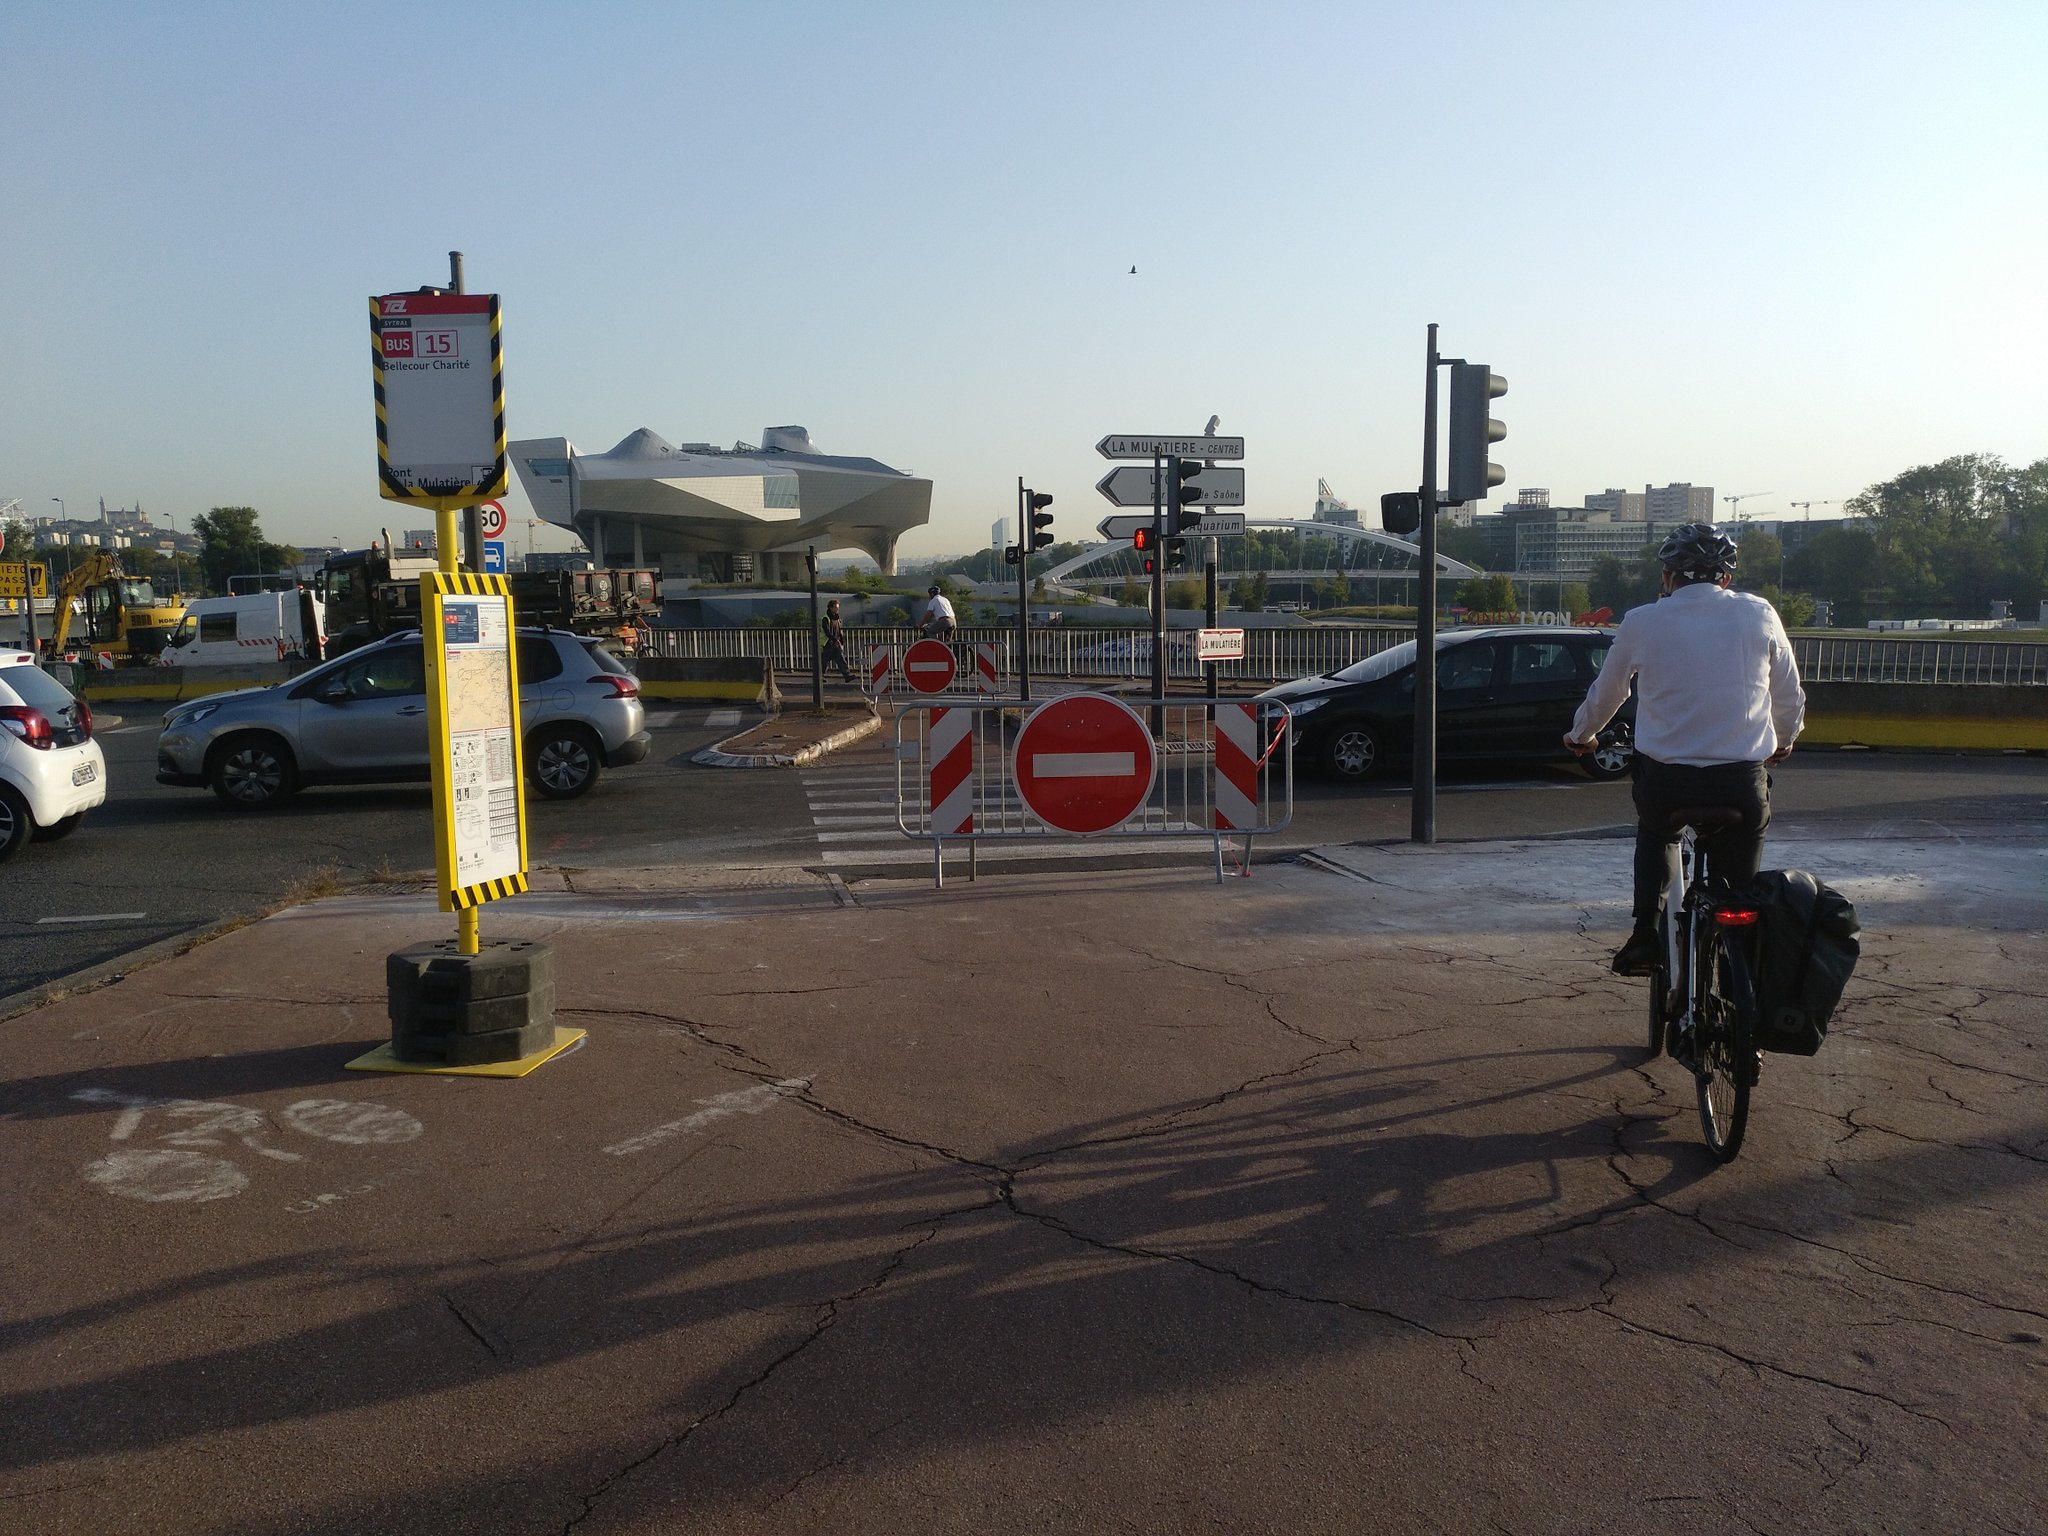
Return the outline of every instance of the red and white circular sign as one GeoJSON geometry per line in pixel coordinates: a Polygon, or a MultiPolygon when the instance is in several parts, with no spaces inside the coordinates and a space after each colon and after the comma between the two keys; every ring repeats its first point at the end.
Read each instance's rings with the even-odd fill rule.
{"type": "Polygon", "coordinates": [[[957,664],[952,648],[940,640],[927,638],[914,642],[905,652],[902,664],[903,674],[910,689],[920,694],[940,694],[954,682],[957,664]]]}
{"type": "Polygon", "coordinates": [[[503,536],[507,520],[506,512],[502,504],[494,499],[482,503],[479,509],[483,537],[488,540],[496,540],[503,536]]]}
{"type": "Polygon", "coordinates": [[[1107,831],[1123,823],[1144,804],[1153,783],[1155,760],[1151,737],[1142,717],[1120,701],[1102,694],[1081,693],[1050,700],[1032,713],[1020,730],[1014,752],[1014,774],[1023,803],[1047,825],[1058,830],[1084,835],[1107,831]]]}

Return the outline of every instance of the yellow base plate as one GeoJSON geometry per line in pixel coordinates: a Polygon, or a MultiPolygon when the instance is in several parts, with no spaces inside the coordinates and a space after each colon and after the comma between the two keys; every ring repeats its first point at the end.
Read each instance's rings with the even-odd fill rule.
{"type": "Polygon", "coordinates": [[[522,1058],[498,1063],[452,1066],[406,1062],[396,1059],[388,1043],[346,1064],[347,1070],[513,1078],[522,1077],[586,1037],[587,1031],[557,1026],[552,1044],[540,1051],[522,1058]]]}

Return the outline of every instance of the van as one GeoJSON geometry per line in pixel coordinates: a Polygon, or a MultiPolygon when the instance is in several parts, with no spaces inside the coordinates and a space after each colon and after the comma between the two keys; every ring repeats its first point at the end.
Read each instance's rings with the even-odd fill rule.
{"type": "Polygon", "coordinates": [[[324,605],[314,593],[301,588],[288,592],[270,592],[196,599],[187,604],[185,615],[160,654],[159,664],[178,667],[219,667],[296,659],[319,660],[324,638],[324,605]]]}

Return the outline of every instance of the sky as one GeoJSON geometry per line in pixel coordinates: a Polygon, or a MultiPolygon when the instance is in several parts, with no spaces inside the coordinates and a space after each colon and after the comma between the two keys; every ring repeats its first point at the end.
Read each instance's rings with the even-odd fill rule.
{"type": "Polygon", "coordinates": [[[33,515],[139,504],[181,527],[213,505],[254,505],[273,539],[354,545],[426,518],[377,497],[367,297],[446,281],[449,250],[464,251],[468,289],[502,295],[509,436],[563,436],[595,452],[646,426],[671,441],[756,442],[766,425],[803,424],[820,452],[868,455],[934,482],[931,524],[903,538],[907,558],[983,548],[1022,479],[1053,496],[1057,537],[1093,536],[1104,434],[1198,432],[1212,414],[1243,439],[1250,514],[1306,517],[1320,478],[1358,507],[1420,482],[1426,335],[1505,376],[1504,491],[1543,485],[1563,505],[1606,487],[1708,483],[1758,517],[1850,496],[1911,466],[1971,451],[2027,463],[2048,454],[2048,5],[1975,3],[1134,3],[252,4],[13,0],[1,13],[0,495],[33,515]]]}

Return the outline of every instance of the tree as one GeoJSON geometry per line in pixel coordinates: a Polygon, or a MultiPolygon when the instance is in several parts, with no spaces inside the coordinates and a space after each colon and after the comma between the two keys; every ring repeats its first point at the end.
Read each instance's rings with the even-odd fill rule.
{"type": "Polygon", "coordinates": [[[1146,608],[1149,604],[1149,587],[1133,576],[1126,579],[1118,595],[1118,606],[1133,608],[1146,608]]]}
{"type": "Polygon", "coordinates": [[[1783,551],[1782,543],[1778,534],[1752,527],[1745,530],[1739,542],[1739,556],[1736,585],[1742,590],[1759,591],[1767,584],[1775,586],[1779,582],[1783,551]]]}
{"type": "Polygon", "coordinates": [[[0,526],[0,561],[14,563],[29,561],[32,551],[32,537],[28,526],[25,522],[10,520],[0,526]]]}
{"type": "Polygon", "coordinates": [[[1511,580],[1505,574],[1495,574],[1466,580],[1458,589],[1458,603],[1468,611],[1489,614],[1517,613],[1520,609],[1519,599],[1511,580]]]}
{"type": "Polygon", "coordinates": [[[1249,578],[1236,584],[1232,591],[1233,604],[1243,612],[1261,612],[1270,601],[1270,581],[1265,571],[1261,569],[1254,572],[1249,578]]]}
{"type": "Polygon", "coordinates": [[[1578,581],[1564,584],[1560,598],[1560,605],[1567,614],[1575,618],[1591,611],[1594,606],[1587,585],[1578,581]]]}
{"type": "Polygon", "coordinates": [[[1789,629],[1811,624],[1817,611],[1816,602],[1811,595],[1801,592],[1782,593],[1774,584],[1766,584],[1758,593],[1776,608],[1784,625],[1789,629]]]}
{"type": "Polygon", "coordinates": [[[1173,581],[1166,588],[1166,606],[1170,609],[1190,610],[1203,607],[1205,597],[1203,584],[1192,578],[1184,578],[1173,581]]]}
{"type": "Polygon", "coordinates": [[[1043,601],[1047,595],[1047,586],[1043,575],[1039,575],[1033,578],[1031,589],[1031,595],[1033,599],[1043,601]]]}
{"type": "Polygon", "coordinates": [[[256,509],[244,506],[214,508],[193,518],[193,531],[201,540],[200,564],[207,584],[216,591],[225,591],[230,577],[243,574],[260,574],[280,571],[297,562],[299,552],[289,546],[272,543],[264,539],[256,509]]]}

